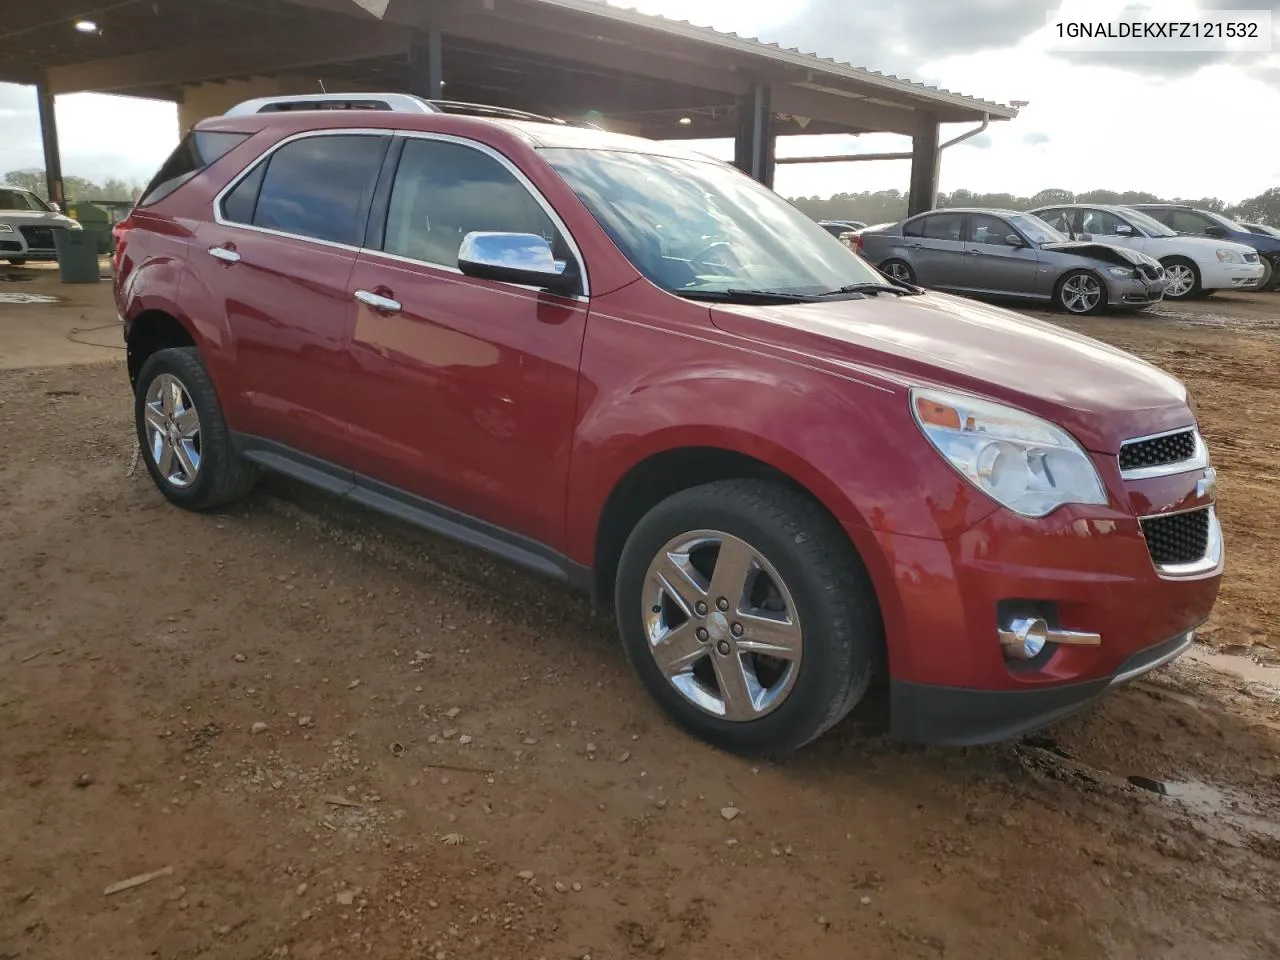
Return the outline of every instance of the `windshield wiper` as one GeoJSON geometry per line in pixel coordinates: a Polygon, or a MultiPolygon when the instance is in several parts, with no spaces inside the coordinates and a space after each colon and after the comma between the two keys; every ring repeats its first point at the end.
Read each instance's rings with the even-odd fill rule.
{"type": "Polygon", "coordinates": [[[718,302],[729,302],[763,304],[814,302],[817,298],[813,295],[794,294],[776,291],[731,289],[725,290],[694,290],[672,290],[677,295],[688,299],[718,302]]]}
{"type": "Polygon", "coordinates": [[[882,292],[900,295],[914,295],[920,291],[901,287],[895,285],[872,282],[865,282],[848,285],[821,295],[825,297],[847,294],[862,293],[877,293],[882,292]]]}

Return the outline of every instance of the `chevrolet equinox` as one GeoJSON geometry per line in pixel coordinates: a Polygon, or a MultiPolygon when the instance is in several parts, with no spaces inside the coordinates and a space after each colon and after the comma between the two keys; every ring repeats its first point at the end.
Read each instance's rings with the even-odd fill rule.
{"type": "Polygon", "coordinates": [[[962,745],[1019,737],[1184,652],[1216,601],[1224,560],[1212,469],[1189,393],[1175,377],[1110,346],[998,308],[891,282],[780,197],[726,164],[664,144],[495,108],[366,94],[250,102],[194,127],[117,231],[116,285],[143,459],[158,489],[177,506],[207,511],[246,495],[260,470],[277,471],[584,589],[614,609],[624,649],[648,692],[687,730],[729,750],[770,753],[798,748],[833,726],[860,701],[877,671],[888,672],[891,731],[906,740],[962,745]]]}

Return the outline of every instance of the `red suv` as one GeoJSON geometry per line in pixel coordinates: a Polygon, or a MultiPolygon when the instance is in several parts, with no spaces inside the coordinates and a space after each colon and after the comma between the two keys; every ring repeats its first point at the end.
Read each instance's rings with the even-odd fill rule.
{"type": "Polygon", "coordinates": [[[259,469],[276,470],[574,585],[613,605],[627,655],[650,693],[688,730],[729,749],[772,752],[799,747],[829,729],[857,703],[882,665],[888,669],[893,732],[906,739],[968,745],[1017,736],[1077,709],[1108,689],[1183,653],[1214,604],[1224,563],[1212,472],[1188,392],[1178,380],[1123,352],[1012,312],[886,280],[789,203],[725,164],[671,146],[500,110],[363,95],[252,103],[198,125],[168,161],[119,233],[116,280],[144,460],[162,494],[181,507],[210,510],[247,494],[259,469]]]}

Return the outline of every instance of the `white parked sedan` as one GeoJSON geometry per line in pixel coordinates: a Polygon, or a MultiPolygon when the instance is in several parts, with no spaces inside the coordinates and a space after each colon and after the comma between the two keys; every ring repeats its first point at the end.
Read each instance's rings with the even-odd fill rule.
{"type": "Polygon", "coordinates": [[[1159,260],[1164,267],[1168,280],[1166,299],[1184,299],[1220,290],[1254,290],[1261,286],[1266,269],[1254,249],[1243,244],[1208,237],[1179,234],[1143,213],[1123,206],[1092,204],[1069,204],[1037,209],[1032,213],[1078,241],[1093,239],[1138,250],[1159,260]]]}

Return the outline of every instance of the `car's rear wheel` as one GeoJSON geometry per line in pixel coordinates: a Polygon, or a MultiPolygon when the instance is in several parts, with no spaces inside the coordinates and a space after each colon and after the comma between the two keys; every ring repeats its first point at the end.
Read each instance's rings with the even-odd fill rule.
{"type": "Polygon", "coordinates": [[[678,723],[694,734],[725,749],[754,754],[784,753],[805,745],[843,718],[864,695],[879,661],[883,642],[880,616],[868,576],[843,530],[819,505],[801,493],[772,482],[731,479],[679,492],[652,509],[633,530],[622,552],[615,591],[618,622],[626,653],[647,689],[678,723]]]}
{"type": "Polygon", "coordinates": [[[1077,270],[1066,274],[1059,282],[1055,292],[1055,302],[1059,307],[1067,312],[1078,315],[1086,315],[1100,313],[1107,305],[1108,299],[1105,284],[1097,275],[1087,270],[1077,270]]]}
{"type": "Polygon", "coordinates": [[[24,258],[11,258],[7,260],[10,266],[21,266],[26,264],[27,260],[24,258]]]}
{"type": "Polygon", "coordinates": [[[1173,300],[1191,299],[1201,293],[1201,277],[1198,269],[1192,260],[1178,257],[1170,257],[1161,261],[1166,273],[1166,283],[1165,298],[1173,300]]]}
{"type": "Polygon", "coordinates": [[[886,276],[892,280],[912,284],[916,283],[914,271],[906,261],[899,259],[891,259],[881,263],[878,269],[886,276]]]}
{"type": "Polygon", "coordinates": [[[233,448],[218,400],[197,348],[185,347],[159,350],[144,362],[135,385],[135,416],[137,433],[146,465],[155,484],[170,501],[190,510],[207,510],[235,501],[250,492],[256,475],[253,466],[239,456],[233,448]]]}

